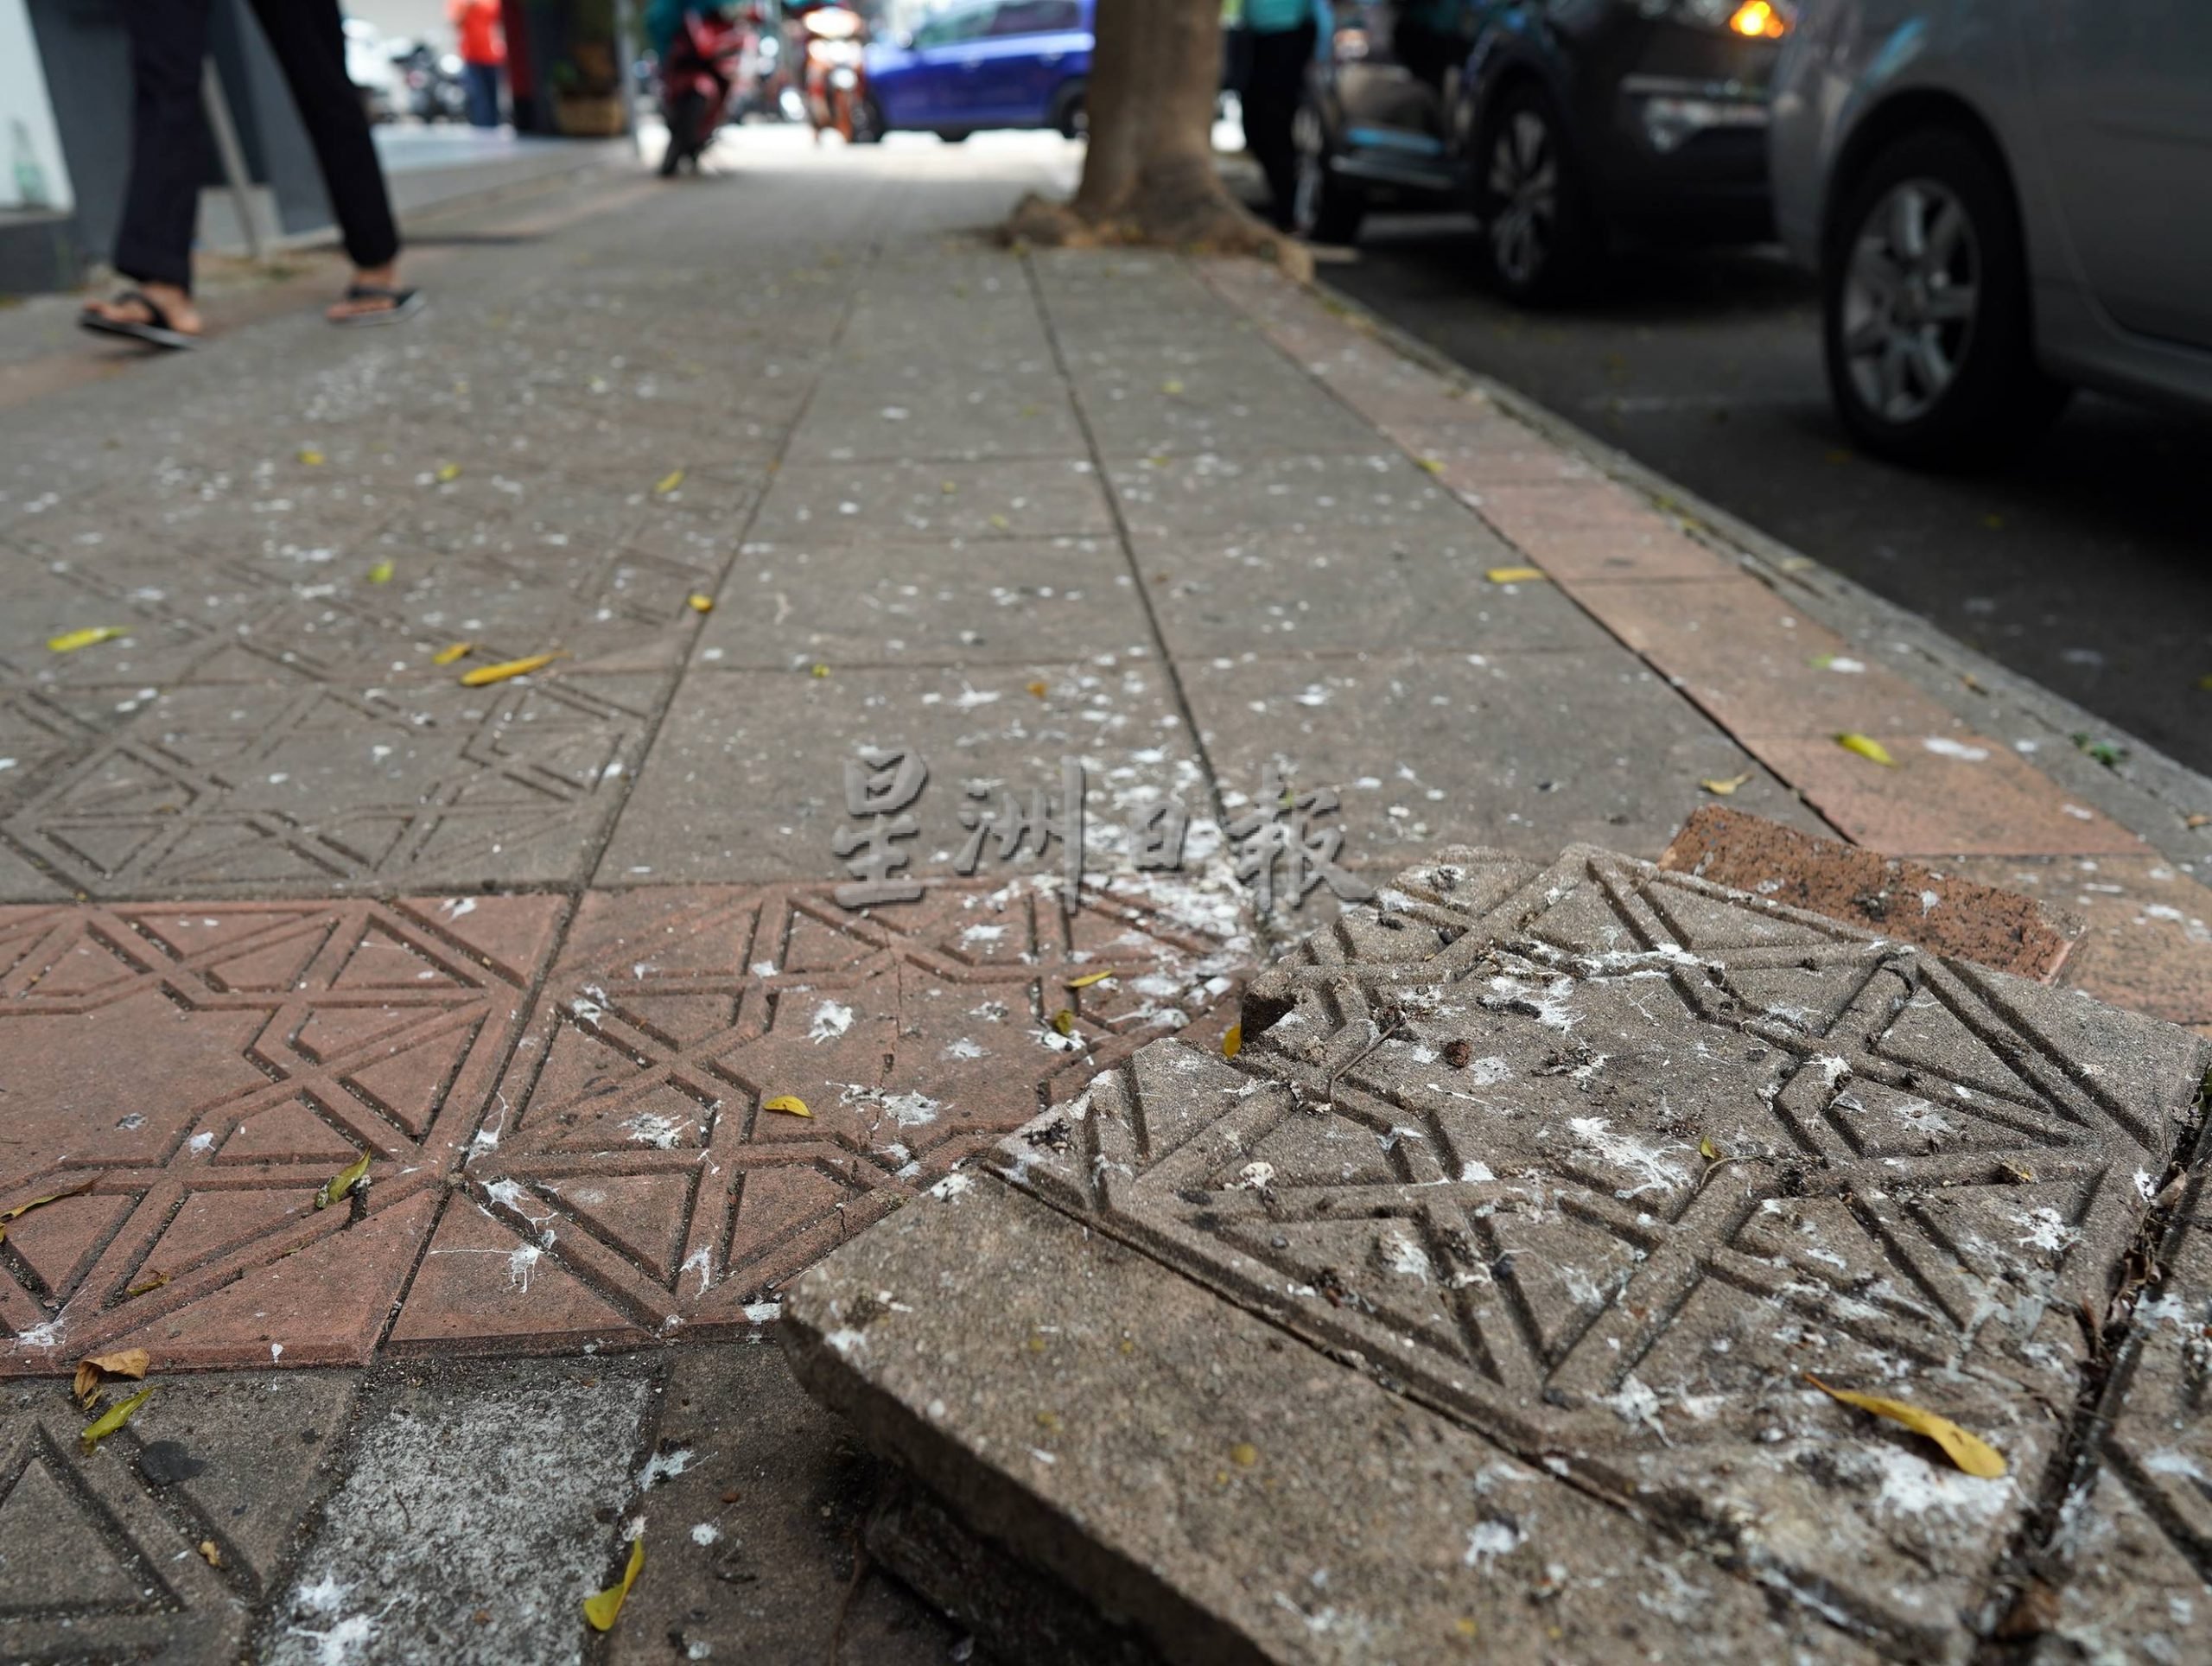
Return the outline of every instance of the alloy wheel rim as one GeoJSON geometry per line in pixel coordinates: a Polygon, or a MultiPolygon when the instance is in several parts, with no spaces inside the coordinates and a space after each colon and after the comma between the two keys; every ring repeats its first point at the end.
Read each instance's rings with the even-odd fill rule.
{"type": "Polygon", "coordinates": [[[1902,181],[1882,197],[1858,231],[1841,288],[1840,343],[1853,389],[1865,407],[1885,423],[1903,426],[1926,416],[1951,388],[1971,346],[1978,317],[1981,264],[1975,229],[1957,194],[1935,179],[1902,181]]]}
{"type": "Polygon", "coordinates": [[[1524,286],[1541,272],[1553,247],[1558,215],[1559,177],[1556,148],[1546,121],[1536,111],[1515,111],[1493,138],[1486,181],[1493,208],[1486,231],[1494,265],[1509,282],[1524,286]]]}

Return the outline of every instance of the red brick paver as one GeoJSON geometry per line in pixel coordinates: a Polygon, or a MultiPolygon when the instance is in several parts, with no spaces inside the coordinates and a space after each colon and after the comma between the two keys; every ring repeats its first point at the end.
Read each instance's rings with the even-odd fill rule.
{"type": "Polygon", "coordinates": [[[1146,1040],[1205,1019],[1225,1024],[1230,989],[1221,947],[1139,903],[1090,898],[1070,920],[1049,893],[955,883],[864,916],[838,908],[825,886],[665,888],[589,895],[466,1167],[467,1191],[448,1210],[391,1333],[396,1349],[553,1348],[746,1328],[771,1314],[775,1288],[840,1241],[1146,1040]],[[766,1108],[784,1095],[803,1101],[806,1116],[766,1108]],[[1111,968],[1119,976],[1077,989],[1068,981],[1111,968]]]}
{"type": "Polygon", "coordinates": [[[99,1344],[144,1345],[162,1368],[358,1362],[366,1358],[434,1216],[440,1179],[461,1160],[568,905],[535,896],[322,903],[18,907],[0,910],[0,1072],[9,1139],[0,1148],[0,1209],[91,1182],[90,1191],[31,1211],[11,1224],[0,1254],[0,1373],[61,1370],[99,1344]],[[366,1205],[315,1210],[317,1186],[365,1151],[372,1160],[366,1205]]]}
{"type": "Polygon", "coordinates": [[[1764,817],[1711,804],[1694,813],[1659,860],[1659,866],[1845,921],[1855,926],[2048,982],[2056,974],[2084,927],[2081,920],[2049,903],[1917,863],[1886,859],[1870,850],[1813,836],[1764,817]]]}
{"type": "Polygon", "coordinates": [[[1977,879],[2030,895],[2079,914],[2086,923],[2087,933],[2068,961],[2060,981],[2112,1004],[2196,1027],[2212,1026],[2212,890],[2158,855],[2136,855],[2027,862],[1986,858],[1958,866],[1977,879]]]}

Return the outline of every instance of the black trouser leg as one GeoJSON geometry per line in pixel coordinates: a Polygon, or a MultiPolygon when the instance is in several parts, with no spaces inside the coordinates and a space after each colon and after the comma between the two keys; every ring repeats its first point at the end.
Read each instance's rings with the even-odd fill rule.
{"type": "Polygon", "coordinates": [[[1266,175],[1278,218],[1287,218],[1294,195],[1297,162],[1292,129],[1303,87],[1306,70],[1314,54],[1315,28],[1310,22],[1293,29],[1255,34],[1251,36],[1249,72],[1242,101],[1246,145],[1266,175]]]}
{"type": "Polygon", "coordinates": [[[357,268],[372,269],[389,264],[401,246],[360,98],[345,73],[343,25],[336,0],[253,0],[253,9],[284,74],[315,153],[349,258],[357,268]]]}
{"type": "Polygon", "coordinates": [[[200,186],[206,169],[206,130],[200,100],[208,24],[208,0],[128,0],[124,15],[130,42],[134,91],[130,176],[113,257],[117,270],[140,282],[191,287],[190,256],[200,186]]]}

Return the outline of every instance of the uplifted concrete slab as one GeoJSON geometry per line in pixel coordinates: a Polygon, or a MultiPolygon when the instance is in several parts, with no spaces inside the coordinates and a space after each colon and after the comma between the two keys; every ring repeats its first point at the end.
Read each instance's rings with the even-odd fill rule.
{"type": "Polygon", "coordinates": [[[1488,850],[1449,849],[1310,940],[1250,986],[1236,1058],[1162,1041],[999,1147],[994,1175],[957,1174],[826,1261],[792,1292],[786,1340],[804,1381],[909,1467],[968,1530],[1072,1587],[1167,1659],[1438,1660],[1465,1646],[1503,1655],[1962,1659],[2006,1610],[2008,1554],[2064,1479],[2075,1399],[2105,1369],[2086,1327],[2143,1252],[2211,1049],[2192,1033],[1585,846],[1546,868],[1488,850]],[[1921,1438],[1832,1399],[1811,1380],[1914,1402],[1982,1434],[2008,1462],[2001,1478],[1968,1478],[1921,1438]]]}

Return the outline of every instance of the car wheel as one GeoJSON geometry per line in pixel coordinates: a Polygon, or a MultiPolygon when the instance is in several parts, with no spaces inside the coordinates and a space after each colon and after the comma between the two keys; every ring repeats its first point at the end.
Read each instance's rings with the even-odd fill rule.
{"type": "Polygon", "coordinates": [[[888,129],[880,107],[872,97],[863,97],[854,106],[852,143],[858,144],[880,144],[888,129]]]}
{"type": "Polygon", "coordinates": [[[1823,335],[1831,395],[1847,429],[1869,452],[1902,462],[1928,467],[1967,467],[1993,462],[2031,441],[2056,418],[2068,394],[2035,364],[2024,247],[2009,188],[1984,149],[1963,133],[1939,129],[1908,135],[1881,153],[1847,194],[1823,264],[1823,335]]]}
{"type": "Polygon", "coordinates": [[[1534,85],[1524,83],[1507,88],[1485,113],[1476,149],[1476,211],[1482,226],[1485,254],[1496,286],[1515,303],[1538,307],[1570,298],[1586,283],[1603,245],[1602,230],[1576,162],[1563,140],[1562,125],[1552,101],[1534,85]]]}
{"type": "Polygon", "coordinates": [[[1293,136],[1296,154],[1296,173],[1290,217],[1292,233],[1302,241],[1328,245],[1349,245],[1356,239],[1367,207],[1363,194],[1331,169],[1332,152],[1321,114],[1311,103],[1301,103],[1294,119],[1293,136]]]}
{"type": "Polygon", "coordinates": [[[963,143],[970,137],[972,130],[939,130],[937,135],[942,142],[948,144],[956,144],[963,143]]]}
{"type": "Polygon", "coordinates": [[[1056,102],[1050,125],[1068,140],[1084,138],[1089,130],[1084,86],[1078,81],[1062,91],[1056,102]]]}

